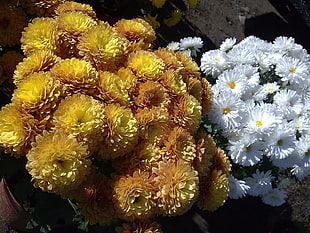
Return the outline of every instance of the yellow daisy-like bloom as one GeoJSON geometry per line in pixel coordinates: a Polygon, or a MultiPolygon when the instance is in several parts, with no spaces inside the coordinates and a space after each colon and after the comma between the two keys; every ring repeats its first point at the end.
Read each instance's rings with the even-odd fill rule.
{"type": "Polygon", "coordinates": [[[101,144],[98,153],[98,157],[101,159],[109,159],[118,157],[130,152],[134,147],[137,143],[138,135],[139,134],[138,129],[138,124],[137,120],[134,116],[130,108],[127,108],[118,104],[109,104],[105,109],[105,113],[107,124],[108,130],[107,135],[105,139],[105,143],[101,144]]]}
{"type": "Polygon", "coordinates": [[[36,130],[38,122],[34,118],[34,117],[16,105],[12,104],[5,105],[0,111],[0,146],[3,147],[6,153],[11,153],[15,155],[20,156],[20,155],[25,156],[26,152],[30,149],[30,145],[34,140],[36,134],[36,130]]]}
{"type": "Polygon", "coordinates": [[[212,87],[210,83],[204,78],[201,79],[202,90],[203,88],[202,99],[202,115],[206,115],[211,109],[212,104],[213,100],[213,92],[211,88],[212,87]]]}
{"type": "Polygon", "coordinates": [[[162,80],[163,86],[167,88],[170,94],[175,95],[181,95],[186,93],[187,92],[186,88],[186,84],[183,80],[181,75],[176,71],[171,69],[169,69],[165,71],[162,77],[162,80]]]}
{"type": "Polygon", "coordinates": [[[174,102],[173,111],[172,115],[176,124],[184,128],[189,129],[191,133],[195,133],[198,128],[200,124],[201,120],[201,110],[202,108],[196,98],[188,94],[184,94],[176,97],[174,102]]]}
{"type": "Polygon", "coordinates": [[[72,1],[65,1],[65,2],[61,4],[55,9],[55,14],[57,15],[61,15],[70,12],[81,12],[87,15],[88,15],[94,19],[96,19],[96,14],[93,9],[89,4],[84,4],[72,1]]]}
{"type": "Polygon", "coordinates": [[[202,103],[202,95],[203,91],[202,87],[201,80],[200,78],[195,78],[189,77],[191,78],[187,79],[187,92],[191,95],[195,97],[200,104],[202,103]]]}
{"type": "Polygon", "coordinates": [[[180,61],[179,62],[176,55],[175,52],[167,48],[160,48],[156,50],[155,49],[154,53],[163,60],[163,61],[165,65],[165,70],[170,70],[168,69],[177,70],[181,68],[182,64],[180,61]]]}
{"type": "Polygon", "coordinates": [[[120,227],[118,227],[115,229],[117,233],[162,233],[161,229],[160,228],[156,222],[145,221],[143,222],[134,222],[132,227],[132,224],[125,223],[120,227]]]}
{"type": "Polygon", "coordinates": [[[44,131],[42,134],[37,136],[36,140],[31,149],[26,156],[28,160],[26,166],[26,168],[31,175],[34,182],[34,186],[40,188],[44,191],[60,194],[66,196],[66,193],[77,188],[86,178],[91,170],[91,162],[88,158],[89,153],[86,146],[82,143],[77,141],[77,139],[69,135],[63,131],[54,131],[50,132],[44,131]]]}
{"type": "Polygon", "coordinates": [[[137,83],[137,78],[134,74],[129,68],[121,67],[117,72],[117,74],[123,82],[124,88],[131,92],[135,87],[137,83]]]}
{"type": "Polygon", "coordinates": [[[154,179],[155,183],[158,188],[156,198],[156,202],[158,207],[163,215],[173,216],[182,214],[189,210],[193,204],[196,200],[199,191],[198,184],[198,172],[194,170],[190,164],[180,160],[176,162],[172,160],[158,162],[158,168],[153,168],[153,171],[156,176],[154,179]]]}
{"type": "Polygon", "coordinates": [[[30,0],[34,10],[37,15],[42,17],[43,16],[49,17],[49,16],[53,15],[54,11],[58,6],[66,1],[67,0],[48,0],[50,1],[42,0],[30,0]]]}
{"type": "Polygon", "coordinates": [[[123,35],[130,41],[132,46],[135,47],[139,47],[131,50],[147,49],[151,48],[152,44],[155,40],[156,39],[155,32],[151,25],[147,22],[144,20],[140,18],[129,19],[122,19],[116,22],[115,27],[116,30],[123,35]]]}
{"type": "Polygon", "coordinates": [[[200,132],[197,136],[196,143],[196,147],[197,155],[194,160],[194,164],[195,170],[197,170],[199,174],[199,176],[207,176],[209,175],[210,167],[212,163],[212,160],[217,149],[216,144],[214,140],[211,135],[207,134],[204,132],[200,132]]]}
{"type": "Polygon", "coordinates": [[[27,26],[22,33],[21,41],[22,45],[22,49],[25,55],[28,56],[32,53],[37,50],[49,50],[55,53],[59,52],[59,32],[57,24],[54,19],[50,18],[35,18],[32,22],[28,24],[28,28],[27,26]]]}
{"type": "Polygon", "coordinates": [[[144,14],[142,18],[150,24],[154,30],[158,29],[160,27],[160,23],[157,20],[157,15],[155,16],[151,16],[150,14],[146,14],[145,16],[144,14]]]}
{"type": "Polygon", "coordinates": [[[18,64],[15,69],[13,78],[14,78],[13,82],[17,85],[28,76],[31,74],[42,71],[49,71],[51,67],[55,65],[55,64],[61,59],[52,52],[48,50],[35,50],[30,56],[23,59],[23,61],[18,64]]]}
{"type": "Polygon", "coordinates": [[[192,163],[193,161],[196,156],[196,146],[195,141],[193,137],[186,129],[178,127],[174,127],[169,134],[164,142],[164,147],[162,148],[162,152],[164,152],[164,157],[167,159],[175,159],[177,160],[181,159],[187,162],[192,163]]]}
{"type": "Polygon", "coordinates": [[[78,94],[74,94],[63,99],[57,108],[53,115],[53,123],[54,127],[58,130],[64,130],[69,134],[79,138],[86,141],[89,146],[89,150],[92,151],[96,145],[99,139],[101,140],[102,134],[105,129],[106,125],[104,118],[104,104],[88,95],[78,94]]]}
{"type": "Polygon", "coordinates": [[[14,50],[12,50],[7,52],[0,57],[0,65],[2,66],[3,70],[3,74],[5,75],[11,80],[13,76],[13,74],[17,64],[23,60],[23,55],[20,53],[14,50]]]}
{"type": "Polygon", "coordinates": [[[153,6],[155,6],[157,8],[162,8],[166,1],[167,0],[150,0],[153,6]]]}
{"type": "Polygon", "coordinates": [[[169,27],[175,26],[180,21],[182,17],[182,12],[181,14],[180,10],[176,9],[174,10],[173,10],[171,14],[168,18],[164,19],[164,24],[168,26],[169,27]]]}
{"type": "Polygon", "coordinates": [[[199,187],[200,192],[198,198],[197,204],[200,209],[210,211],[214,211],[224,204],[228,197],[228,193],[229,189],[228,184],[228,177],[227,175],[222,173],[222,171],[216,170],[212,170],[211,174],[207,177],[201,177],[199,187]]]}
{"type": "Polygon", "coordinates": [[[198,1],[199,0],[187,0],[188,5],[191,7],[195,7],[197,5],[198,1]]]}
{"type": "Polygon", "coordinates": [[[155,203],[153,199],[155,195],[154,185],[152,180],[150,177],[148,172],[137,170],[131,175],[127,174],[116,177],[113,186],[113,201],[118,212],[121,218],[126,220],[131,221],[138,219],[147,219],[151,217],[154,213],[155,203]]]}
{"type": "Polygon", "coordinates": [[[139,78],[153,80],[158,80],[163,71],[164,67],[164,65],[163,61],[152,52],[148,51],[141,50],[130,54],[130,55],[127,62],[127,67],[128,67],[133,70],[133,71],[139,78]]]}
{"type": "Polygon", "coordinates": [[[93,26],[97,24],[95,20],[89,16],[81,12],[68,12],[62,14],[56,18],[60,32],[61,47],[62,47],[61,53],[62,57],[68,57],[74,55],[78,56],[78,48],[77,50],[76,45],[78,42],[78,37],[80,36],[87,30],[93,26]]]}
{"type": "Polygon", "coordinates": [[[217,148],[213,156],[212,161],[212,169],[220,170],[221,171],[226,175],[228,176],[231,170],[231,164],[228,157],[227,156],[224,150],[220,148],[217,148]]]}
{"type": "Polygon", "coordinates": [[[124,106],[129,106],[130,104],[130,96],[129,98],[128,92],[125,85],[123,81],[117,74],[106,71],[99,71],[99,74],[97,87],[99,90],[99,94],[101,98],[105,100],[105,102],[117,102],[124,106]]]}
{"type": "Polygon", "coordinates": [[[112,223],[117,218],[112,201],[112,194],[111,179],[102,174],[93,172],[87,178],[77,189],[72,192],[74,197],[78,202],[78,206],[86,220],[91,224],[98,224],[102,226],[108,225],[112,223]]]}
{"type": "Polygon", "coordinates": [[[20,43],[21,33],[23,29],[27,24],[26,19],[26,15],[21,8],[15,7],[13,5],[3,2],[0,5],[0,36],[1,34],[0,41],[0,45],[5,47],[6,46],[13,46],[20,43]]]}
{"type": "Polygon", "coordinates": [[[107,23],[102,23],[98,25],[91,28],[85,33],[79,37],[79,43],[77,46],[79,50],[79,54],[85,58],[85,59],[90,61],[96,66],[98,70],[114,70],[125,54],[125,50],[127,45],[125,39],[118,33],[107,23]]]}
{"type": "Polygon", "coordinates": [[[14,103],[17,105],[20,105],[25,109],[30,112],[35,112],[40,110],[40,114],[46,115],[50,113],[54,109],[59,98],[63,93],[63,88],[57,80],[47,72],[41,72],[37,73],[33,73],[19,83],[13,94],[12,101],[14,103]]]}
{"type": "Polygon", "coordinates": [[[191,57],[187,56],[181,51],[176,51],[175,54],[180,65],[178,68],[179,73],[181,74],[185,82],[187,82],[186,79],[190,77],[196,78],[200,78],[201,76],[200,71],[199,73],[199,68],[197,64],[191,57]]]}
{"type": "Polygon", "coordinates": [[[90,62],[76,58],[69,58],[64,60],[61,60],[51,68],[51,74],[57,78],[66,88],[70,92],[77,92],[75,91],[81,92],[92,93],[96,87],[97,80],[98,78],[98,74],[95,68],[93,68],[90,62]]]}

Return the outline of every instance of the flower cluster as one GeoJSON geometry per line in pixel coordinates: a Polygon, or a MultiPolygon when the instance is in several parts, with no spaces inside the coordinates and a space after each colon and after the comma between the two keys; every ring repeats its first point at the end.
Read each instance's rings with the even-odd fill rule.
{"type": "Polygon", "coordinates": [[[208,116],[209,121],[222,129],[222,134],[227,138],[228,142],[226,149],[231,160],[236,167],[233,171],[233,176],[229,177],[230,198],[239,198],[245,195],[260,196],[265,203],[275,206],[284,204],[286,196],[284,183],[277,184],[278,173],[287,168],[293,176],[300,178],[310,175],[310,117],[309,113],[310,93],[310,56],[302,46],[296,43],[293,38],[283,37],[278,37],[271,43],[253,36],[249,36],[239,43],[233,38],[226,39],[221,45],[219,49],[208,51],[203,54],[201,60],[201,69],[214,84],[212,88],[214,95],[213,103],[208,116]],[[241,175],[240,170],[246,170],[250,167],[258,168],[254,174],[241,175]]]}
{"type": "MultiPolygon", "coordinates": [[[[196,201],[201,209],[213,211],[223,204],[228,196],[228,179],[231,166],[223,150],[217,147],[212,137],[204,132],[198,132],[202,116],[210,110],[213,96],[210,83],[201,77],[198,65],[181,51],[175,52],[167,48],[152,49],[156,34],[150,25],[140,18],[122,19],[111,25],[107,22],[99,20],[89,5],[70,2],[66,2],[56,7],[52,17],[35,18],[24,30],[21,37],[22,49],[26,57],[16,67],[12,81],[16,86],[10,103],[0,109],[0,145],[5,151],[18,157],[22,156],[27,158],[26,168],[31,175],[35,186],[47,192],[58,194],[76,201],[82,213],[91,224],[107,225],[118,219],[133,222],[136,228],[159,233],[156,224],[148,222],[158,215],[173,216],[185,213],[196,201]]],[[[129,232],[126,223],[120,232],[129,232]]]]}

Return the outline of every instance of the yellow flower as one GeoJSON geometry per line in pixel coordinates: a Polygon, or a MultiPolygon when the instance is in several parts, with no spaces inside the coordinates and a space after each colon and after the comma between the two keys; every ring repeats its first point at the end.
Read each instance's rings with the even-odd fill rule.
{"type": "Polygon", "coordinates": [[[99,90],[99,94],[101,98],[105,100],[105,102],[117,102],[124,106],[129,106],[130,104],[130,98],[128,94],[128,92],[125,85],[123,81],[117,74],[106,71],[99,71],[99,74],[97,87],[99,90]]]}
{"type": "Polygon", "coordinates": [[[191,95],[195,97],[200,104],[202,104],[202,95],[203,91],[201,82],[201,78],[196,78],[190,77],[186,80],[187,82],[186,84],[187,88],[187,92],[191,95]]]}
{"type": "Polygon", "coordinates": [[[145,16],[144,14],[142,18],[150,24],[154,30],[158,29],[160,27],[160,23],[157,20],[157,15],[155,16],[151,16],[150,14],[146,14],[145,16]]]}
{"type": "Polygon", "coordinates": [[[164,65],[163,61],[152,52],[148,51],[141,50],[130,54],[130,55],[127,62],[127,67],[131,68],[136,75],[140,78],[154,80],[158,80],[163,71],[164,67],[164,65]]]}
{"type": "Polygon", "coordinates": [[[29,114],[22,109],[16,105],[12,104],[5,105],[0,111],[0,146],[4,148],[5,152],[14,154],[18,156],[20,155],[25,156],[26,152],[30,149],[30,145],[34,140],[36,134],[37,128],[37,122],[32,115],[29,114]]]}
{"type": "Polygon", "coordinates": [[[72,191],[73,195],[78,202],[78,206],[86,220],[90,222],[90,224],[98,224],[102,226],[111,224],[116,219],[116,215],[112,201],[112,194],[111,179],[100,173],[92,172],[87,178],[76,190],[72,191]]]}
{"type": "Polygon", "coordinates": [[[75,137],[77,137],[81,140],[85,140],[89,146],[89,150],[92,151],[96,145],[99,139],[101,141],[102,133],[106,126],[104,118],[104,109],[103,105],[100,101],[96,100],[90,96],[81,94],[74,94],[63,99],[57,108],[53,115],[53,123],[54,127],[58,130],[62,130],[75,137]]]}
{"type": "Polygon", "coordinates": [[[28,28],[27,26],[22,33],[21,41],[22,45],[22,49],[25,55],[28,56],[32,53],[37,50],[49,50],[52,52],[57,53],[59,49],[59,32],[57,26],[57,24],[54,19],[50,18],[35,18],[32,22],[28,24],[28,28]]]}
{"type": "Polygon", "coordinates": [[[106,23],[102,23],[98,25],[91,28],[79,38],[79,43],[77,46],[79,50],[79,54],[87,60],[92,61],[98,70],[114,70],[118,62],[120,62],[124,55],[126,46],[127,46],[125,39],[118,34],[112,27],[106,23]]]}
{"type": "Polygon", "coordinates": [[[183,80],[182,77],[177,71],[172,69],[169,69],[165,71],[162,77],[162,80],[163,86],[167,88],[170,94],[175,95],[179,95],[186,94],[187,90],[186,89],[186,84],[183,80]]]}
{"type": "Polygon", "coordinates": [[[17,85],[28,76],[31,74],[42,71],[49,71],[52,66],[59,61],[60,58],[58,57],[52,52],[48,50],[35,50],[30,56],[23,59],[23,61],[18,64],[14,72],[14,83],[17,85]]]}
{"type": "Polygon", "coordinates": [[[166,70],[172,69],[173,70],[178,70],[182,65],[183,64],[179,61],[178,60],[175,52],[167,48],[160,48],[156,50],[155,49],[154,53],[163,60],[163,61],[165,65],[166,70]]]}
{"type": "Polygon", "coordinates": [[[198,198],[197,204],[200,209],[210,211],[214,211],[218,208],[224,204],[228,197],[228,193],[229,189],[228,184],[228,177],[227,175],[222,173],[222,171],[216,170],[212,170],[211,174],[207,177],[200,177],[200,183],[199,188],[200,192],[198,198]]]}
{"type": "Polygon", "coordinates": [[[49,1],[43,0],[31,0],[31,2],[35,11],[35,13],[39,16],[45,16],[49,17],[49,16],[53,15],[55,8],[59,7],[57,6],[65,2],[67,0],[47,0],[49,1]]]}
{"type": "Polygon", "coordinates": [[[142,222],[134,222],[133,225],[128,223],[123,223],[121,227],[117,227],[116,230],[117,233],[163,233],[156,222],[144,221],[142,222]]]}
{"type": "Polygon", "coordinates": [[[164,24],[165,24],[169,27],[175,26],[181,19],[182,18],[182,14],[179,10],[175,9],[176,10],[173,10],[171,14],[168,18],[164,19],[164,24]]]}
{"type": "Polygon", "coordinates": [[[134,74],[129,68],[121,67],[117,72],[117,74],[123,82],[124,87],[129,91],[132,91],[135,87],[137,83],[137,78],[134,74]]]}
{"type": "Polygon", "coordinates": [[[155,194],[153,182],[149,176],[149,173],[138,170],[131,175],[123,175],[116,177],[113,186],[113,201],[118,212],[121,218],[130,221],[137,219],[147,219],[151,217],[154,213],[155,204],[153,199],[155,194]]]}
{"type": "Polygon", "coordinates": [[[40,188],[44,191],[60,194],[66,196],[66,193],[77,188],[87,177],[91,170],[91,162],[88,158],[89,152],[88,154],[87,147],[82,143],[77,141],[77,139],[69,135],[63,131],[54,131],[50,132],[44,131],[42,134],[37,136],[36,140],[31,149],[26,156],[28,160],[26,166],[26,168],[31,175],[34,182],[34,186],[40,188]]]}
{"type": "Polygon", "coordinates": [[[162,8],[166,1],[167,0],[150,0],[153,6],[155,6],[157,8],[162,8]]]}
{"type": "Polygon", "coordinates": [[[5,75],[12,81],[13,74],[17,64],[23,60],[23,55],[20,53],[14,50],[10,50],[3,54],[0,58],[0,65],[2,66],[4,75],[5,75]]]}
{"type": "Polygon", "coordinates": [[[52,76],[47,72],[41,72],[37,73],[33,73],[19,83],[13,94],[12,101],[14,103],[17,105],[20,105],[25,109],[30,112],[35,112],[40,110],[40,114],[47,115],[56,107],[56,103],[59,99],[59,98],[63,93],[63,89],[59,82],[52,76]]]}
{"type": "Polygon", "coordinates": [[[228,176],[231,170],[231,164],[228,157],[227,156],[223,149],[219,148],[217,148],[213,156],[211,161],[212,165],[212,169],[214,169],[224,172],[222,173],[228,176]]]}
{"type": "MultiPolygon", "coordinates": [[[[116,30],[127,38],[131,43],[132,47],[137,47],[141,49],[146,49],[151,48],[152,44],[155,40],[156,39],[155,32],[151,25],[146,21],[140,18],[129,19],[122,19],[116,22],[115,27],[116,30]]],[[[137,48],[135,49],[131,49],[134,50],[138,50],[137,48]]]]}
{"type": "Polygon", "coordinates": [[[105,109],[105,114],[107,122],[107,126],[108,130],[107,135],[105,139],[105,143],[101,144],[98,153],[99,159],[109,159],[118,157],[131,152],[131,151],[137,143],[138,135],[138,123],[132,112],[130,108],[127,108],[118,104],[109,104],[105,109]]]}
{"type": "Polygon", "coordinates": [[[13,5],[3,2],[0,5],[0,38],[0,46],[13,46],[20,43],[21,33],[23,29],[27,24],[26,19],[26,15],[21,8],[17,7],[13,7],[13,5]]]}
{"type": "Polygon", "coordinates": [[[195,7],[197,4],[199,0],[187,0],[188,5],[191,7],[195,7]]]}
{"type": "Polygon", "coordinates": [[[195,133],[198,128],[200,124],[201,120],[201,110],[202,108],[196,98],[188,94],[184,94],[176,97],[174,102],[173,111],[172,115],[176,124],[184,128],[189,129],[191,133],[195,133]]]}
{"type": "Polygon", "coordinates": [[[87,15],[88,15],[94,19],[96,19],[96,14],[93,9],[89,4],[84,4],[72,1],[65,1],[65,2],[61,4],[55,9],[55,13],[56,15],[60,15],[64,14],[68,12],[81,12],[87,15]]]}
{"type": "Polygon", "coordinates": [[[203,78],[201,79],[202,91],[202,115],[206,115],[211,109],[212,104],[213,100],[213,92],[211,88],[211,84],[206,80],[208,79],[203,78]]]}
{"type": "Polygon", "coordinates": [[[195,201],[198,195],[198,172],[194,170],[190,164],[182,161],[175,162],[171,160],[159,162],[158,167],[153,169],[154,174],[156,175],[155,179],[155,183],[158,188],[156,203],[160,210],[163,215],[173,216],[182,214],[189,210],[195,201]]]}
{"type": "Polygon", "coordinates": [[[199,71],[199,68],[196,62],[190,57],[185,55],[184,52],[180,51],[176,51],[175,54],[180,65],[177,69],[184,79],[186,79],[190,77],[199,78],[201,77],[201,75],[199,71]]]}
{"type": "Polygon", "coordinates": [[[61,60],[51,68],[51,74],[57,78],[66,88],[70,92],[77,92],[75,91],[81,92],[92,93],[96,86],[98,75],[96,69],[92,67],[90,62],[73,57],[74,58],[70,58],[63,60],[61,60]]]}

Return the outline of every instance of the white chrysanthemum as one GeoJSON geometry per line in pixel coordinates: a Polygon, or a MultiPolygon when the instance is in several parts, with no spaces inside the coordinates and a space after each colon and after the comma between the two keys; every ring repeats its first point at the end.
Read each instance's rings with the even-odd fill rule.
{"type": "Polygon", "coordinates": [[[227,53],[227,57],[228,61],[235,65],[242,64],[255,64],[256,62],[253,49],[250,47],[246,48],[240,47],[235,47],[227,53]]]}
{"type": "Polygon", "coordinates": [[[274,104],[277,105],[280,111],[286,119],[290,120],[296,118],[301,112],[303,108],[303,103],[301,98],[297,93],[296,91],[287,89],[283,89],[278,92],[275,95],[273,99],[274,104]]]}
{"type": "Polygon", "coordinates": [[[227,51],[231,50],[236,43],[236,38],[226,38],[221,44],[219,49],[222,51],[226,52],[227,51]]]}
{"type": "Polygon", "coordinates": [[[189,57],[195,56],[197,55],[193,55],[191,50],[189,49],[185,49],[187,50],[182,50],[182,51],[185,55],[189,57]]]}
{"type": "Polygon", "coordinates": [[[310,167],[310,135],[308,134],[300,137],[299,140],[297,140],[295,144],[297,152],[300,158],[300,160],[298,163],[299,166],[304,167],[310,167]]]}
{"type": "Polygon", "coordinates": [[[278,188],[273,188],[275,189],[272,189],[268,192],[262,195],[261,198],[263,202],[264,203],[273,206],[273,207],[278,206],[279,206],[285,203],[285,199],[287,198],[286,191],[282,189],[278,188]]]}
{"type": "Polygon", "coordinates": [[[211,50],[204,53],[203,54],[201,60],[201,65],[200,67],[203,72],[207,75],[211,75],[215,78],[222,72],[229,67],[229,64],[227,60],[227,56],[225,52],[218,50],[211,50]]]}
{"type": "Polygon", "coordinates": [[[293,49],[295,46],[295,42],[294,38],[290,37],[280,36],[276,38],[275,39],[273,42],[273,51],[276,52],[287,52],[293,50],[293,49]]]}
{"type": "Polygon", "coordinates": [[[190,50],[191,54],[191,56],[195,57],[197,56],[197,52],[199,52],[203,45],[203,42],[201,38],[199,37],[185,37],[180,40],[180,50],[190,50]]]}
{"type": "Polygon", "coordinates": [[[280,158],[272,157],[270,159],[273,165],[281,169],[285,169],[293,167],[293,165],[294,165],[300,161],[300,157],[299,157],[297,152],[295,149],[289,156],[281,159],[280,158]]]}
{"type": "Polygon", "coordinates": [[[228,180],[229,190],[228,196],[232,199],[238,199],[244,197],[249,189],[250,189],[250,186],[247,185],[245,181],[236,179],[236,178],[231,175],[230,175],[228,180]]]}
{"type": "Polygon", "coordinates": [[[268,94],[272,94],[278,91],[280,87],[276,82],[272,82],[274,83],[268,83],[261,85],[257,92],[255,93],[253,97],[255,100],[256,101],[261,101],[265,100],[268,95],[268,94]]]}
{"type": "Polygon", "coordinates": [[[258,85],[254,87],[249,87],[243,94],[241,97],[242,100],[246,102],[251,102],[253,101],[254,103],[254,100],[260,102],[260,101],[255,99],[255,96],[256,94],[259,90],[261,86],[262,85],[258,85]]]}
{"type": "Polygon", "coordinates": [[[242,78],[246,80],[247,86],[251,87],[255,87],[255,86],[259,85],[260,79],[259,73],[258,71],[258,67],[255,67],[249,64],[244,64],[242,65],[237,65],[233,70],[237,72],[242,78]]]}
{"type": "Polygon", "coordinates": [[[244,134],[239,140],[229,140],[228,147],[227,146],[228,152],[228,154],[235,163],[244,166],[252,166],[256,164],[261,160],[263,156],[263,152],[265,145],[262,141],[256,138],[249,135],[244,134]]]}
{"type": "Polygon", "coordinates": [[[173,51],[178,51],[180,48],[180,43],[178,42],[170,42],[167,46],[167,48],[173,51]]]}
{"type": "Polygon", "coordinates": [[[243,103],[237,96],[227,92],[223,92],[223,93],[213,99],[213,101],[211,109],[209,113],[209,117],[212,122],[218,125],[223,129],[231,129],[239,126],[240,123],[242,119],[244,107],[243,103]]]}
{"type": "Polygon", "coordinates": [[[269,170],[266,172],[261,172],[258,170],[256,170],[256,172],[252,174],[252,177],[247,177],[243,179],[247,182],[245,183],[250,186],[250,189],[248,190],[248,194],[252,196],[259,196],[264,194],[268,192],[272,189],[272,179],[275,177],[271,176],[271,171],[269,170]]]}
{"type": "Polygon", "coordinates": [[[292,121],[297,130],[301,135],[310,134],[310,120],[309,116],[306,116],[306,113],[305,115],[301,115],[298,117],[293,119],[292,121]]]}
{"type": "Polygon", "coordinates": [[[291,50],[289,51],[287,55],[294,58],[298,59],[304,62],[309,62],[310,60],[310,54],[308,54],[306,49],[304,49],[301,45],[297,44],[295,44],[295,47],[291,50]]]}
{"type": "Polygon", "coordinates": [[[291,173],[297,177],[298,178],[302,178],[310,175],[310,167],[303,167],[296,165],[295,164],[291,170],[291,173]]]}
{"type": "Polygon", "coordinates": [[[272,158],[279,159],[283,159],[289,156],[293,153],[295,149],[296,133],[294,128],[290,126],[287,122],[286,123],[285,121],[280,124],[278,124],[277,128],[272,135],[271,135],[265,139],[267,145],[265,151],[267,156],[272,158]]]}

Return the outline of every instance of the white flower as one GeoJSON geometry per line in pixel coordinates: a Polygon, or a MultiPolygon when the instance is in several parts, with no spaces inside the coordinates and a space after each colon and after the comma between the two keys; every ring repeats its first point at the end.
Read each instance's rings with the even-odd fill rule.
{"type": "Polygon", "coordinates": [[[222,51],[226,52],[227,51],[232,49],[236,42],[236,38],[226,38],[221,44],[219,49],[222,51]]]}
{"type": "Polygon", "coordinates": [[[236,65],[241,64],[255,64],[256,62],[255,56],[254,55],[254,51],[249,48],[235,47],[227,53],[227,58],[229,62],[236,65]]]}
{"type": "Polygon", "coordinates": [[[287,198],[286,191],[282,189],[278,188],[273,188],[275,189],[272,189],[266,193],[262,195],[261,194],[261,198],[263,202],[264,203],[273,206],[273,207],[278,206],[279,206],[285,203],[285,199],[287,198]]]}
{"type": "Polygon", "coordinates": [[[272,157],[270,159],[273,165],[281,169],[286,169],[291,167],[300,161],[300,158],[297,153],[295,149],[289,156],[281,159],[280,158],[272,157]]]}
{"type": "Polygon", "coordinates": [[[247,87],[247,80],[242,77],[239,72],[233,69],[232,70],[228,70],[223,72],[222,74],[218,76],[217,85],[224,91],[228,91],[238,96],[241,96],[245,91],[247,87]]]}
{"type": "Polygon", "coordinates": [[[231,175],[230,175],[228,180],[229,190],[228,196],[232,199],[237,199],[241,198],[245,196],[247,192],[250,188],[246,183],[245,181],[236,179],[236,178],[231,175]]]}
{"type": "Polygon", "coordinates": [[[297,177],[298,178],[302,178],[310,175],[310,167],[303,167],[296,165],[295,164],[291,170],[291,173],[297,177]]]}
{"type": "MultiPolygon", "coordinates": [[[[193,56],[192,51],[189,49],[185,50],[181,50],[186,56],[191,57],[193,56]]],[[[196,56],[196,55],[195,54],[195,56],[196,56]]]]}
{"type": "Polygon", "coordinates": [[[191,56],[197,57],[196,56],[196,52],[199,52],[203,45],[203,42],[201,38],[199,37],[187,37],[180,40],[180,50],[190,50],[191,52],[191,56]]]}
{"type": "Polygon", "coordinates": [[[178,51],[180,48],[180,43],[178,42],[170,42],[167,46],[167,48],[173,51],[178,51]]]}
{"type": "Polygon", "coordinates": [[[241,65],[237,65],[233,70],[238,73],[241,77],[246,80],[248,88],[249,87],[254,87],[258,85],[259,85],[260,80],[259,71],[258,73],[258,68],[253,66],[249,64],[243,64],[241,65]]]}
{"type": "Polygon", "coordinates": [[[296,148],[297,151],[300,158],[300,160],[298,163],[299,166],[304,167],[310,167],[310,135],[308,134],[300,137],[299,140],[297,140],[295,144],[296,148]]]}
{"type": "Polygon", "coordinates": [[[295,39],[291,37],[280,36],[276,38],[275,39],[273,42],[273,48],[275,52],[282,52],[280,51],[287,52],[293,50],[293,49],[295,46],[295,39]]]}
{"type": "Polygon", "coordinates": [[[293,119],[293,121],[292,121],[294,125],[298,131],[301,135],[308,134],[310,134],[310,117],[305,114],[304,115],[300,115],[299,117],[293,119]]]}
{"type": "Polygon", "coordinates": [[[211,75],[215,78],[224,70],[229,67],[228,61],[227,60],[227,56],[225,52],[218,50],[211,50],[204,53],[203,54],[201,60],[201,65],[200,67],[203,72],[207,75],[211,75]]]}
{"type": "Polygon", "coordinates": [[[272,94],[278,91],[280,87],[276,82],[272,82],[274,83],[269,83],[263,84],[253,96],[256,101],[262,101],[266,99],[268,95],[268,94],[272,94]]]}
{"type": "Polygon", "coordinates": [[[248,190],[248,194],[252,196],[257,196],[262,195],[266,193],[272,189],[272,179],[275,177],[271,176],[271,171],[269,170],[265,173],[258,170],[256,170],[256,172],[252,174],[252,177],[247,177],[243,179],[247,182],[245,183],[250,186],[250,189],[248,190]]]}

